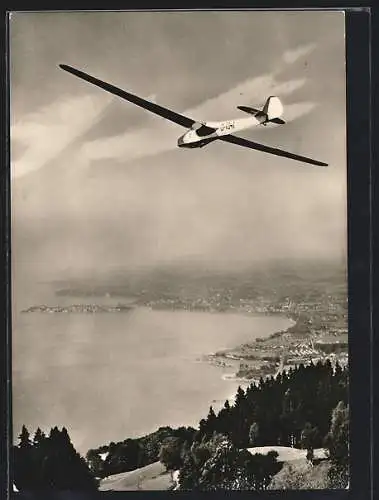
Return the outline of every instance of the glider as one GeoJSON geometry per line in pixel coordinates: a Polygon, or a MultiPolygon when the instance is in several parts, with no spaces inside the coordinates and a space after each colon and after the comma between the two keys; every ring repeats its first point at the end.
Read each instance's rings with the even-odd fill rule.
{"type": "Polygon", "coordinates": [[[318,166],[325,166],[329,164],[255,142],[233,135],[234,132],[238,132],[259,125],[265,126],[269,123],[282,124],[286,123],[281,118],[283,111],[283,106],[279,98],[275,96],[269,96],[262,110],[246,106],[237,106],[238,109],[250,115],[249,117],[217,122],[197,121],[152,102],[139,97],[88,74],[65,64],[59,64],[60,68],[80,78],[136,105],[188,129],[178,140],[177,145],[181,148],[200,148],[214,141],[218,140],[275,155],[318,166]]]}

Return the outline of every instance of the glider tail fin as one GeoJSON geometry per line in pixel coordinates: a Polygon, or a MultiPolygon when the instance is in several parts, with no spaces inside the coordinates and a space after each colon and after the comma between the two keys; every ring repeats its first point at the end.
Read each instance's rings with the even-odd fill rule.
{"type": "Polygon", "coordinates": [[[281,117],[283,113],[283,106],[279,98],[275,96],[270,96],[266,101],[264,106],[262,110],[246,106],[237,106],[237,108],[249,114],[254,115],[264,126],[269,122],[280,124],[284,124],[285,122],[281,117]]]}
{"type": "Polygon", "coordinates": [[[283,113],[283,106],[279,98],[275,96],[270,96],[266,101],[262,111],[267,117],[267,120],[270,121],[277,119],[281,117],[283,113]]]}

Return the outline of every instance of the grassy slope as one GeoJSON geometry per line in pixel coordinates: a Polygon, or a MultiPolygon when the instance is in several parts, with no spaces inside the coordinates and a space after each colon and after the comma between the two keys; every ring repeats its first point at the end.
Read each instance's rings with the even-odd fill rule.
{"type": "Polygon", "coordinates": [[[113,475],[106,478],[101,481],[99,489],[101,491],[131,491],[140,489],[141,490],[169,490],[173,485],[171,478],[171,474],[166,472],[165,468],[159,461],[154,463],[132,471],[113,475]]]}

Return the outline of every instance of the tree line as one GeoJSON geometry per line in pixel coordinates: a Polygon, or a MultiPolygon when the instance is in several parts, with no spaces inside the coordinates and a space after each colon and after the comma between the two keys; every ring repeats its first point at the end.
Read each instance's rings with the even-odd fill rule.
{"type": "Polygon", "coordinates": [[[24,425],[18,438],[20,443],[12,448],[13,474],[13,483],[19,491],[58,490],[97,490],[98,482],[84,458],[77,453],[64,426],[60,431],[57,427],[52,428],[47,436],[39,427],[32,438],[24,425]]]}
{"type": "Polygon", "coordinates": [[[214,432],[228,436],[235,445],[241,448],[252,446],[273,445],[303,447],[306,440],[310,448],[323,447],[325,437],[329,431],[332,413],[339,402],[348,403],[348,370],[336,363],[335,367],[328,361],[306,366],[302,365],[280,373],[275,377],[261,378],[258,384],[252,383],[245,391],[239,386],[233,406],[227,400],[217,416],[211,406],[208,416],[201,420],[195,439],[200,439],[204,436],[212,436],[214,432]]]}
{"type": "Polygon", "coordinates": [[[88,450],[86,457],[87,462],[94,475],[100,478],[119,473],[131,471],[158,461],[162,446],[174,439],[180,448],[185,443],[192,443],[196,432],[195,428],[189,427],[181,427],[174,429],[168,426],[166,427],[161,427],[155,432],[139,438],[129,438],[117,443],[113,442],[95,449],[88,450]]]}

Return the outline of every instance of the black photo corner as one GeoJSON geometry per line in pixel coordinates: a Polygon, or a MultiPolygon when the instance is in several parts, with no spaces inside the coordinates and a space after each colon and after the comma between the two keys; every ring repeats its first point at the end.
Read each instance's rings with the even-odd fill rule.
{"type": "MultiPolygon", "coordinates": [[[[377,117],[379,111],[377,94],[379,47],[377,9],[369,6],[326,2],[308,3],[285,6],[279,2],[238,2],[227,5],[178,5],[121,5],[113,2],[106,6],[97,3],[67,2],[53,7],[58,11],[102,10],[199,9],[233,10],[246,9],[276,10],[287,9],[314,9],[345,10],[347,193],[347,278],[348,300],[348,353],[349,473],[348,488],[296,490],[224,491],[98,491],[94,488],[87,491],[63,490],[16,491],[14,480],[14,446],[21,435],[27,444],[33,440],[27,429],[14,433],[12,411],[12,272],[11,267],[12,245],[11,155],[10,98],[12,87],[9,77],[12,60],[9,43],[9,13],[19,11],[51,9],[42,2],[35,4],[33,9],[20,2],[14,2],[3,10],[0,72],[2,76],[1,110],[2,114],[1,143],[2,160],[0,182],[0,244],[1,266],[0,276],[1,388],[0,497],[5,499],[88,500],[93,498],[162,500],[167,498],[190,499],[216,499],[225,496],[232,499],[265,498],[317,500],[365,500],[374,497],[377,492],[377,473],[379,464],[374,444],[377,431],[373,407],[378,405],[376,356],[378,343],[374,335],[378,319],[376,303],[378,298],[377,272],[378,232],[374,230],[378,205],[377,189],[378,136],[377,117]]],[[[70,427],[51,431],[49,436],[38,437],[47,440],[59,459],[60,451],[69,470],[76,471],[84,485],[94,482],[70,443],[70,427]],[[73,463],[78,465],[70,469],[73,463]]],[[[81,68],[72,70],[69,60],[59,62],[74,75],[67,74],[56,66],[69,86],[75,89],[75,85],[91,87],[95,77],[85,75],[86,82],[81,81],[81,68]]],[[[193,151],[195,155],[219,145],[206,142],[193,151]]],[[[223,139],[235,154],[239,153],[238,141],[223,139]]],[[[146,99],[151,98],[150,108],[154,113],[158,109],[154,97],[145,94],[146,99]]],[[[251,154],[266,155],[265,151],[259,144],[251,154]]],[[[205,125],[203,131],[208,134],[215,133],[216,128],[209,128],[205,125]]],[[[242,95],[240,104],[251,106],[246,96],[242,95]]],[[[118,106],[134,111],[129,107],[117,97],[118,106]]],[[[251,60],[259,48],[251,46],[251,60]]],[[[183,120],[182,115],[173,115],[178,124],[183,120]]],[[[19,454],[21,458],[18,467],[30,467],[22,462],[23,456],[19,454]]],[[[180,153],[193,154],[189,147],[180,153]]],[[[167,111],[158,110],[162,117],[167,111]]],[[[207,422],[214,418],[210,412],[207,422]]],[[[126,65],[127,61],[121,60],[120,65],[126,65]]],[[[247,118],[248,112],[239,114],[247,118]]],[[[134,102],[138,104],[138,99],[133,95],[134,102]]],[[[279,124],[282,118],[274,117],[279,124]]],[[[170,460],[161,457],[165,464],[170,460]]]]}

